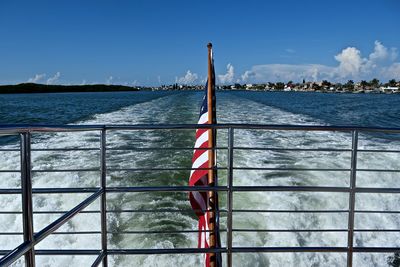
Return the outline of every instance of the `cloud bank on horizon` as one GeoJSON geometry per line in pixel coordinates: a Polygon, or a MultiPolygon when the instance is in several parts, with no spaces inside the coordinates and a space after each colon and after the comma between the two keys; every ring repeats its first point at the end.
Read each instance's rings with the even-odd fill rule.
{"type": "Polygon", "coordinates": [[[189,69],[183,77],[176,77],[175,79],[175,83],[182,84],[191,85],[198,81],[198,74],[194,73],[192,73],[189,69]]]}
{"type": "MultiPolygon", "coordinates": [[[[400,62],[396,62],[398,55],[397,48],[387,48],[379,41],[375,41],[373,52],[367,57],[362,57],[361,51],[354,47],[347,47],[334,57],[338,64],[337,66],[330,66],[318,64],[300,64],[296,65],[286,64],[274,64],[254,65],[250,70],[246,70],[240,77],[236,79],[236,82],[266,82],[287,81],[291,80],[296,81],[300,81],[304,79],[308,81],[315,81],[328,80],[338,82],[348,81],[348,79],[359,80],[368,80],[375,78],[386,80],[395,78],[400,79],[400,62]]],[[[225,79],[226,75],[219,75],[221,83],[232,83],[235,75],[230,75],[231,79],[225,79]]]]}
{"type": "MultiPolygon", "coordinates": [[[[271,64],[255,65],[240,75],[236,75],[234,67],[230,62],[226,67],[226,73],[217,75],[219,84],[245,83],[258,83],[284,81],[301,81],[304,79],[307,81],[318,81],[327,80],[335,82],[345,82],[350,79],[355,80],[369,80],[376,78],[383,80],[396,79],[400,79],[400,62],[396,62],[398,55],[397,48],[387,48],[379,41],[375,41],[373,50],[367,57],[363,57],[360,50],[354,47],[347,47],[334,57],[338,64],[337,66],[331,66],[319,64],[271,64]]],[[[196,82],[198,75],[188,70],[185,76],[180,78],[176,78],[176,82],[183,84],[192,84],[196,82]]],[[[285,49],[289,53],[295,53],[294,49],[285,49]]]]}
{"type": "Polygon", "coordinates": [[[54,76],[48,78],[47,80],[45,79],[47,75],[46,73],[38,74],[37,74],[33,77],[28,79],[27,82],[30,83],[44,83],[48,85],[57,84],[59,81],[60,76],[61,78],[61,74],[60,72],[56,72],[54,76]]]}
{"type": "MultiPolygon", "coordinates": [[[[241,74],[236,74],[233,64],[229,63],[226,67],[226,73],[217,75],[217,83],[221,84],[244,83],[256,83],[275,82],[279,81],[286,82],[291,80],[296,82],[304,80],[309,81],[318,81],[327,80],[335,82],[345,82],[350,79],[358,81],[361,80],[369,80],[376,78],[385,81],[392,79],[400,80],[400,63],[398,60],[398,49],[393,47],[391,48],[386,47],[379,41],[375,41],[373,50],[367,57],[363,57],[361,51],[355,47],[348,47],[344,49],[333,58],[339,63],[335,66],[331,66],[319,64],[269,64],[255,65],[241,74]]],[[[188,69],[183,77],[175,77],[175,83],[190,85],[204,83],[206,79],[203,79],[197,74],[188,69]]],[[[61,73],[57,72],[55,75],[46,79],[47,73],[36,74],[34,77],[29,78],[27,82],[53,84],[60,84],[61,73]]],[[[141,83],[136,80],[133,82],[124,82],[119,79],[117,80],[112,76],[106,77],[106,84],[122,84],[135,86],[141,83]]],[[[285,49],[290,51],[292,55],[296,51],[292,49],[285,49]]],[[[158,76],[158,83],[161,83],[160,76],[158,76]]],[[[85,80],[84,84],[88,83],[85,80]]]]}

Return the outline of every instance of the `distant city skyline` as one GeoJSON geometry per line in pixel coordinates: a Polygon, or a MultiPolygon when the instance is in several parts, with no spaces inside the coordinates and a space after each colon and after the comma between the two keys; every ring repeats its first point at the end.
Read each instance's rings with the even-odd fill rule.
{"type": "Polygon", "coordinates": [[[357,81],[377,78],[384,82],[393,79],[400,80],[400,39],[398,35],[400,2],[396,0],[346,1],[342,0],[317,2],[309,0],[301,1],[290,0],[274,1],[181,1],[131,1],[125,0],[117,1],[95,0],[79,1],[22,1],[5,0],[0,2],[0,84],[14,84],[26,82],[49,84],[117,84],[135,86],[158,86],[164,84],[202,84],[205,80],[207,68],[207,42],[213,42],[217,82],[221,84],[274,82],[291,80],[295,82],[328,80],[334,82],[345,82],[350,79],[357,81]]]}

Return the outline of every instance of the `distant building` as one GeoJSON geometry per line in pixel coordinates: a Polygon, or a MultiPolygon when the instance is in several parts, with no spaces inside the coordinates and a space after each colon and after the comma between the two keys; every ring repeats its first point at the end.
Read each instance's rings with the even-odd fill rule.
{"type": "Polygon", "coordinates": [[[292,85],[285,85],[284,90],[285,91],[292,91],[292,85]]]}
{"type": "Polygon", "coordinates": [[[396,93],[400,92],[399,87],[396,87],[388,86],[386,87],[380,87],[380,91],[384,92],[385,93],[396,93]]]}

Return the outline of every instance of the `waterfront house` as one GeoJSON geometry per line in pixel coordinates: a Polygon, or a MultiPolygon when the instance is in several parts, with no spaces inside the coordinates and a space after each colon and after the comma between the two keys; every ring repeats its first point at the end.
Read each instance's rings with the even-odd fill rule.
{"type": "Polygon", "coordinates": [[[384,92],[385,93],[398,93],[400,92],[399,87],[389,86],[385,87],[380,87],[380,91],[384,92]]]}
{"type": "Polygon", "coordinates": [[[254,85],[253,87],[253,84],[246,84],[246,90],[253,89],[254,85]]]}

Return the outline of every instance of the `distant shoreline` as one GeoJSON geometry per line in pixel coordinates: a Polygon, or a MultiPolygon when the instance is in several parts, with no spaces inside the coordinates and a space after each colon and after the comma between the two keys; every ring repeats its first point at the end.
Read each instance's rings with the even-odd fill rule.
{"type": "Polygon", "coordinates": [[[127,91],[125,92],[133,91],[137,91],[141,90],[137,87],[133,87],[120,85],[106,85],[102,84],[86,85],[50,85],[30,83],[21,83],[23,84],[11,85],[0,85],[0,94],[22,94],[45,93],[55,93],[92,92],[114,92],[127,91]]]}
{"type": "MultiPolygon", "coordinates": [[[[204,86],[186,86],[171,88],[173,87],[145,87],[139,86],[135,87],[120,85],[93,84],[89,85],[51,85],[31,83],[21,83],[23,84],[11,85],[0,85],[0,94],[29,94],[52,93],[76,93],[99,92],[126,92],[149,91],[204,91],[204,86]]],[[[383,91],[385,90],[366,90],[360,89],[352,91],[348,90],[335,90],[322,88],[316,89],[318,90],[312,89],[286,88],[282,89],[262,88],[222,88],[221,86],[217,86],[217,91],[241,91],[264,92],[284,92],[321,93],[326,93],[367,94],[400,94],[400,88],[395,88],[398,90],[383,91]]]]}

